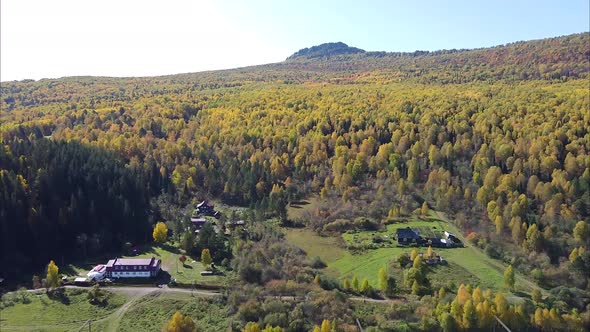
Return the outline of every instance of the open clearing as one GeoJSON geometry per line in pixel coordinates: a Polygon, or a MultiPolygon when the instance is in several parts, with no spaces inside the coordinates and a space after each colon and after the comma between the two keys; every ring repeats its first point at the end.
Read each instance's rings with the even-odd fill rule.
{"type": "Polygon", "coordinates": [[[28,296],[30,303],[24,303],[20,302],[8,307],[2,309],[0,324],[0,329],[3,331],[67,331],[76,330],[88,320],[101,320],[94,326],[100,326],[104,325],[102,321],[109,318],[115,312],[124,306],[128,299],[125,295],[110,293],[107,305],[103,306],[90,304],[87,298],[87,292],[84,290],[66,290],[67,300],[62,300],[50,298],[44,293],[29,293],[28,296]]]}
{"type": "MultiPolygon", "coordinates": [[[[426,247],[400,247],[392,237],[398,228],[412,227],[417,229],[425,236],[433,236],[439,234],[444,230],[448,230],[458,236],[466,244],[465,248],[433,249],[443,257],[449,264],[445,266],[439,266],[431,267],[429,275],[433,285],[457,285],[463,282],[489,289],[506,291],[503,285],[503,273],[506,265],[489,257],[477,248],[466,242],[462,235],[455,226],[447,222],[434,211],[426,218],[411,217],[407,220],[388,225],[384,231],[355,231],[341,234],[345,244],[338,246],[341,241],[319,236],[310,230],[286,230],[288,240],[306,251],[310,257],[318,256],[329,265],[325,273],[342,279],[356,276],[360,280],[367,279],[373,287],[377,286],[379,269],[386,266],[401,254],[410,253],[414,248],[421,252],[426,252],[426,247]],[[361,250],[354,253],[343,248],[357,248],[364,245],[373,245],[372,249],[361,250]],[[382,237],[382,242],[374,244],[374,237],[382,237]]],[[[516,289],[530,291],[535,285],[523,276],[517,276],[516,289]]],[[[399,274],[398,283],[402,280],[399,274]]]]}
{"type": "Polygon", "coordinates": [[[224,317],[228,316],[218,294],[193,291],[185,289],[174,289],[151,287],[111,287],[103,291],[111,291],[107,306],[91,305],[87,300],[87,289],[77,288],[70,288],[66,289],[67,301],[49,298],[45,293],[37,293],[27,292],[30,303],[19,302],[9,307],[2,309],[0,324],[0,331],[78,331],[88,320],[92,321],[91,326],[93,331],[159,331],[164,323],[169,320],[173,313],[178,310],[192,317],[197,323],[200,330],[211,331],[223,330],[227,323],[224,317]]]}

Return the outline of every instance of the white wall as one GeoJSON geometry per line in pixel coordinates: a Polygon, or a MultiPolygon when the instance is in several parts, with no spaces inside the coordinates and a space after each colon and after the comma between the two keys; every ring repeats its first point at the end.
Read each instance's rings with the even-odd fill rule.
{"type": "Polygon", "coordinates": [[[119,278],[124,278],[143,277],[150,277],[150,272],[146,271],[118,271],[116,272],[112,272],[112,277],[119,278]]]}

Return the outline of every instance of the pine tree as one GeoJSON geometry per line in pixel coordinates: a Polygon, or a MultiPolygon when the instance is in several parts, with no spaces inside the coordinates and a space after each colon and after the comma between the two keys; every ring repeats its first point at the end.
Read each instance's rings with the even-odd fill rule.
{"type": "Polygon", "coordinates": [[[331,332],[331,324],[329,320],[325,319],[322,321],[321,328],[321,332],[331,332]]]}

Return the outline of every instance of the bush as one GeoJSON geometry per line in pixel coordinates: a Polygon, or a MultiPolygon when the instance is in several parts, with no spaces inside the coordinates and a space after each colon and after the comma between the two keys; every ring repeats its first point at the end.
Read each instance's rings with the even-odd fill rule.
{"type": "Polygon", "coordinates": [[[321,269],[327,267],[327,264],[321,260],[321,259],[318,255],[311,260],[310,266],[315,269],[321,269]]]}
{"type": "Polygon", "coordinates": [[[320,282],[319,284],[322,289],[329,290],[339,289],[340,287],[340,283],[338,280],[328,276],[324,275],[320,278],[320,282]]]}
{"type": "Polygon", "coordinates": [[[501,255],[494,245],[488,244],[485,247],[485,251],[486,255],[492,258],[496,259],[500,259],[501,257],[501,255]]]}
{"type": "Polygon", "coordinates": [[[336,219],[336,220],[325,225],[324,224],[323,230],[326,231],[336,231],[340,232],[354,228],[354,224],[349,220],[345,219],[336,219]]]}
{"type": "Polygon", "coordinates": [[[355,228],[372,231],[378,230],[380,225],[377,221],[364,217],[359,217],[354,219],[354,224],[355,228]]]}

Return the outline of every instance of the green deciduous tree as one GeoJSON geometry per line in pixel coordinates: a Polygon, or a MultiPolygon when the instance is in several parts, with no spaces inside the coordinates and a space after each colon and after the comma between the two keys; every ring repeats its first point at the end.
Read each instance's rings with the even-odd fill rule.
{"type": "Polygon", "coordinates": [[[352,281],[352,290],[356,292],[360,291],[359,290],[359,281],[357,277],[355,276],[353,276],[352,281]]]}
{"type": "Polygon", "coordinates": [[[512,291],[514,291],[515,283],[515,274],[512,265],[510,265],[505,269],[504,274],[504,283],[505,287],[506,287],[512,291]]]}

